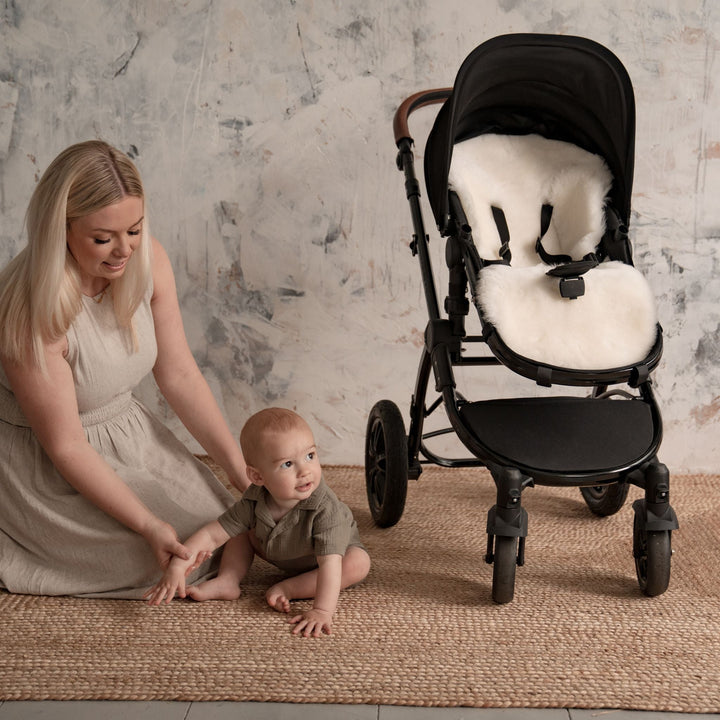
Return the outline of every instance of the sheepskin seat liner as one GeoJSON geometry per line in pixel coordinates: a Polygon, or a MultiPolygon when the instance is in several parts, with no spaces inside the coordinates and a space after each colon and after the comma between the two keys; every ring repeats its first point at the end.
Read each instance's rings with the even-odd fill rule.
{"type": "Polygon", "coordinates": [[[568,255],[577,260],[596,249],[604,232],[604,204],[613,179],[603,159],[569,143],[546,139],[537,135],[513,136],[486,134],[458,143],[454,148],[448,184],[459,196],[481,258],[488,260],[499,260],[500,237],[492,215],[492,206],[503,208],[510,233],[511,265],[488,265],[481,270],[475,296],[484,319],[492,323],[505,344],[514,352],[536,362],[568,369],[599,370],[633,366],[646,358],[655,341],[657,320],[654,297],[645,277],[633,267],[619,262],[605,262],[585,274],[585,295],[572,300],[561,297],[558,278],[545,275],[551,267],[542,263],[535,250],[543,204],[553,205],[552,221],[542,243],[547,253],[568,255]]]}

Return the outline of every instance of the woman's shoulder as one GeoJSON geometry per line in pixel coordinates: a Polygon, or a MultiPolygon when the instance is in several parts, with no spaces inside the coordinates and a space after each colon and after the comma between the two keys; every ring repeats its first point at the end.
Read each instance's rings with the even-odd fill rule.
{"type": "MultiPolygon", "coordinates": [[[[33,371],[41,369],[41,364],[27,359],[33,357],[30,347],[32,343],[32,338],[28,336],[22,358],[11,358],[0,351],[0,369],[5,380],[12,375],[23,374],[24,371],[33,371]]],[[[60,357],[67,360],[69,349],[69,344],[68,335],[65,334],[56,339],[42,341],[38,349],[43,355],[46,361],[51,358],[60,357]]]]}
{"type": "Polygon", "coordinates": [[[31,361],[13,359],[0,355],[0,384],[22,401],[23,412],[35,406],[38,413],[42,414],[49,391],[57,396],[61,387],[69,380],[67,355],[69,351],[67,336],[63,336],[57,340],[44,342],[40,350],[43,355],[42,363],[31,361]]]}

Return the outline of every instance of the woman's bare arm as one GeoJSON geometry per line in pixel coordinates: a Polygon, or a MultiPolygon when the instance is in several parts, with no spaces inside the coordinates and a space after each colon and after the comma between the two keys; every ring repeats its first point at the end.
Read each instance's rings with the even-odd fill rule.
{"type": "Polygon", "coordinates": [[[153,267],[154,290],[152,300],[152,309],[158,348],[158,356],[153,372],[159,388],[179,418],[204,449],[227,473],[232,483],[242,491],[249,486],[245,471],[245,462],[237,441],[232,434],[208,385],[197,365],[189,348],[183,326],[172,269],[167,254],[157,241],[153,241],[154,262],[153,267]]]}

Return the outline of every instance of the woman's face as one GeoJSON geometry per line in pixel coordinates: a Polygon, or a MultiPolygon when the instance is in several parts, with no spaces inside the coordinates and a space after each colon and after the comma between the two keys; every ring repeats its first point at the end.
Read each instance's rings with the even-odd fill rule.
{"type": "Polygon", "coordinates": [[[140,244],[144,210],[143,198],[128,195],[122,200],[89,215],[72,220],[68,225],[67,238],[67,247],[79,266],[82,293],[92,297],[101,292],[111,281],[121,277],[132,254],[140,244]]]}

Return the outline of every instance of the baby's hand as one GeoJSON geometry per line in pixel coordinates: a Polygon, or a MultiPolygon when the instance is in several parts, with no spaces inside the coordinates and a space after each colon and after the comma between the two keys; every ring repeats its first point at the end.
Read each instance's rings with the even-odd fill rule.
{"type": "Polygon", "coordinates": [[[173,560],[160,581],[142,596],[148,600],[148,604],[153,605],[159,605],[164,601],[166,605],[174,598],[176,594],[183,598],[186,597],[185,576],[185,562],[173,560]]]}
{"type": "Polygon", "coordinates": [[[185,572],[185,577],[189,576],[189,575],[201,565],[212,557],[212,551],[208,550],[199,550],[194,559],[188,566],[185,572]]]}
{"type": "Polygon", "coordinates": [[[289,622],[295,625],[291,633],[295,635],[301,634],[305,637],[320,637],[322,633],[331,634],[332,622],[333,618],[331,613],[323,610],[313,608],[291,618],[289,622]]]}

